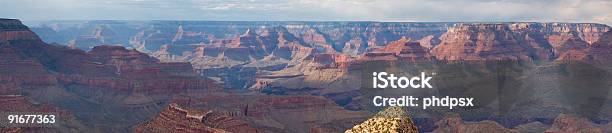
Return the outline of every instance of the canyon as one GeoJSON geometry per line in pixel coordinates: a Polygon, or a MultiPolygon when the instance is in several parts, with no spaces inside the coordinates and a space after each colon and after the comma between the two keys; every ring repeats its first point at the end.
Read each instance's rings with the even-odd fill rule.
{"type": "Polygon", "coordinates": [[[146,132],[357,132],[373,128],[365,125],[389,120],[376,118],[392,112],[399,112],[401,119],[398,131],[413,132],[462,132],[489,131],[512,132],[577,131],[581,129],[597,132],[609,132],[612,106],[611,79],[612,33],[609,26],[592,23],[547,23],[529,22],[495,23],[427,22],[324,22],[192,21],[48,21],[26,22],[28,26],[16,19],[0,19],[0,99],[13,106],[2,106],[1,110],[21,111],[34,110],[62,112],[62,121],[66,122],[57,129],[33,128],[4,128],[0,130],[17,132],[38,131],[146,132]],[[415,108],[400,108],[384,109],[370,106],[371,96],[375,94],[429,96],[434,95],[469,96],[475,98],[477,107],[450,110],[433,108],[426,111],[415,108]],[[361,80],[364,74],[370,79],[374,70],[396,71],[407,76],[413,76],[422,72],[435,73],[431,89],[381,92],[364,89],[361,80]]]}
{"type": "MultiPolygon", "coordinates": [[[[2,96],[16,105],[12,106],[3,106],[2,109],[18,111],[55,110],[55,108],[61,112],[67,112],[67,120],[79,120],[69,123],[78,125],[80,131],[87,130],[100,132],[113,131],[130,131],[130,125],[144,120],[157,113],[174,94],[192,93],[196,92],[203,93],[211,92],[220,89],[210,80],[198,77],[189,63],[164,63],[143,53],[116,46],[97,46],[88,52],[54,44],[46,44],[18,20],[0,19],[2,39],[0,43],[1,55],[0,59],[2,96]]],[[[65,125],[67,129],[62,131],[68,131],[76,125],[65,125]]]]}

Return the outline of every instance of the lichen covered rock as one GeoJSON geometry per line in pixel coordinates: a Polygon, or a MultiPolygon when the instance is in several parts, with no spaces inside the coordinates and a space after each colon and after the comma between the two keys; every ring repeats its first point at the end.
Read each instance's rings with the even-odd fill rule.
{"type": "Polygon", "coordinates": [[[362,133],[366,132],[371,133],[379,133],[377,132],[386,133],[418,133],[418,129],[406,112],[400,107],[389,107],[375,115],[374,117],[367,120],[361,124],[355,126],[351,129],[344,132],[347,133],[362,133]]]}

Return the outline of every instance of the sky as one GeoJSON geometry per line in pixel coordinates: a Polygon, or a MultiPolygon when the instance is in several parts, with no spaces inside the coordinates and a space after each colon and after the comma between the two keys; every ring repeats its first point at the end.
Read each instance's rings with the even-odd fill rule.
{"type": "Polygon", "coordinates": [[[612,0],[0,0],[0,18],[16,18],[26,20],[218,20],[241,21],[380,21],[425,22],[582,22],[612,24],[612,0]]]}

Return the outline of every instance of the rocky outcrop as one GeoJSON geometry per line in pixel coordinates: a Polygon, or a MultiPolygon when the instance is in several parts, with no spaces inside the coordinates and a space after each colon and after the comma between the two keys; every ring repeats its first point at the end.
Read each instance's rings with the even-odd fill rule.
{"type": "MultiPolygon", "coordinates": [[[[423,47],[422,46],[419,42],[412,42],[408,39],[404,38],[399,39],[401,40],[394,41],[382,48],[374,50],[375,52],[380,53],[391,53],[395,55],[398,59],[403,60],[415,61],[419,60],[420,61],[431,60],[432,58],[427,48],[423,47]]],[[[366,55],[363,59],[374,58],[378,58],[376,57],[371,57],[372,55],[377,56],[386,56],[383,54],[384,55],[368,54],[370,55],[366,55]]]]}
{"type": "Polygon", "coordinates": [[[28,29],[28,27],[22,24],[21,21],[14,19],[0,19],[0,42],[6,41],[17,40],[40,40],[36,34],[28,29]]]}
{"type": "Polygon", "coordinates": [[[141,53],[135,50],[128,50],[123,47],[119,46],[112,46],[104,45],[102,46],[98,46],[93,48],[89,53],[94,59],[98,60],[101,64],[111,65],[116,67],[116,73],[120,73],[128,71],[132,71],[144,69],[145,65],[155,64],[158,60],[143,53],[141,53]]]}
{"type": "Polygon", "coordinates": [[[400,39],[392,42],[381,48],[373,50],[376,52],[378,52],[385,53],[383,52],[393,53],[397,55],[408,45],[405,45],[411,41],[409,38],[407,38],[404,37],[400,39]]]}
{"type": "Polygon", "coordinates": [[[332,130],[336,132],[342,131],[358,122],[363,120],[365,113],[360,111],[351,111],[343,108],[332,101],[323,97],[306,95],[289,95],[285,96],[265,95],[237,95],[209,95],[199,99],[186,100],[182,103],[188,103],[191,105],[200,105],[208,110],[214,110],[233,117],[249,122],[253,127],[258,127],[258,131],[271,132],[307,132],[311,130],[320,129],[326,127],[325,130],[332,130]]]}
{"type": "Polygon", "coordinates": [[[381,132],[404,133],[417,133],[419,132],[416,126],[406,112],[400,107],[389,107],[378,113],[373,117],[367,120],[361,124],[357,125],[350,129],[344,132],[347,133],[351,133],[374,132],[381,132]]]}
{"type": "Polygon", "coordinates": [[[149,121],[138,125],[135,128],[135,132],[175,132],[198,133],[204,132],[205,133],[219,133],[230,132],[251,133],[255,133],[259,131],[255,128],[251,127],[249,124],[244,121],[213,111],[200,110],[194,109],[185,108],[175,103],[171,104],[163,111],[156,117],[149,121]]]}

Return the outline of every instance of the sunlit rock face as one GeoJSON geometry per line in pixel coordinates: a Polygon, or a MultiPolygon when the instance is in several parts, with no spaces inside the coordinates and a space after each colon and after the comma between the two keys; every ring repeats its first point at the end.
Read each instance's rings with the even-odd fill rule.
{"type": "Polygon", "coordinates": [[[416,126],[413,122],[409,115],[407,114],[405,110],[400,107],[388,107],[375,115],[375,116],[358,125],[356,125],[352,128],[344,132],[346,133],[350,133],[373,132],[387,132],[408,133],[417,133],[419,132],[416,126]]]}

